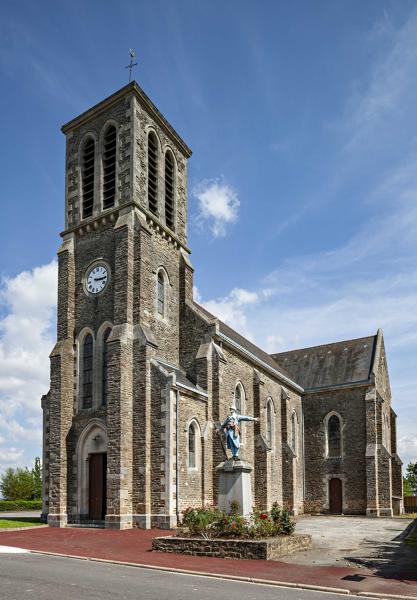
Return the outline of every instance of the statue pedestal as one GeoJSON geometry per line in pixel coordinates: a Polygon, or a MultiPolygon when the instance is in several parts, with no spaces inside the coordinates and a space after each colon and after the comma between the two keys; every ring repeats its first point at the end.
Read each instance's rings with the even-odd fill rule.
{"type": "Polygon", "coordinates": [[[219,476],[218,501],[218,508],[228,513],[230,512],[230,503],[234,501],[238,502],[240,506],[240,514],[247,517],[252,511],[252,500],[251,477],[252,467],[248,462],[240,460],[226,460],[216,467],[219,476]]]}

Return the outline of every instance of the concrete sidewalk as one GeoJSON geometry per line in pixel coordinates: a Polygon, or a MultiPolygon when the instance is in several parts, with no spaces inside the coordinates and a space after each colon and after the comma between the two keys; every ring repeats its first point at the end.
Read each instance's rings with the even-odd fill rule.
{"type": "Polygon", "coordinates": [[[417,566],[409,572],[399,572],[389,578],[380,577],[367,568],[301,565],[294,562],[274,561],[255,561],[186,556],[152,552],[151,547],[152,538],[161,535],[166,535],[168,531],[156,530],[132,530],[120,531],[114,530],[68,529],[46,528],[27,531],[0,532],[0,544],[25,549],[82,558],[98,559],[144,566],[228,577],[241,577],[246,580],[251,579],[264,580],[270,583],[297,585],[303,587],[314,586],[325,587],[353,593],[371,593],[386,597],[388,594],[417,597],[417,566]]]}

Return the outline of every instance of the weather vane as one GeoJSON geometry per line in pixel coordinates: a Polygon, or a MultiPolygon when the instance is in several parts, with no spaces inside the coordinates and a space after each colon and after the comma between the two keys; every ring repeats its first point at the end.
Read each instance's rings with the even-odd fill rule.
{"type": "Polygon", "coordinates": [[[129,69],[129,84],[131,81],[132,74],[132,70],[136,65],[137,67],[138,63],[133,61],[136,57],[136,55],[133,49],[129,49],[130,59],[130,64],[124,67],[127,69],[129,69]]]}

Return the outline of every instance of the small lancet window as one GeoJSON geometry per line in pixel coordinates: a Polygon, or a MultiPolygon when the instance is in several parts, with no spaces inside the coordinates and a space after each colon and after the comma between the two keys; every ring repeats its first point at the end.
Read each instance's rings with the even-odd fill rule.
{"type": "Polygon", "coordinates": [[[116,179],[116,128],[111,124],[107,129],[104,136],[103,157],[103,209],[107,209],[115,205],[116,179]]]}
{"type": "Polygon", "coordinates": [[[341,425],[339,417],[333,414],[328,421],[328,457],[341,457],[341,425]]]}
{"type": "Polygon", "coordinates": [[[158,314],[164,317],[165,315],[165,282],[163,273],[159,270],[157,280],[157,306],[158,314]]]}
{"type": "Polygon", "coordinates": [[[195,424],[193,423],[189,425],[188,436],[188,468],[196,468],[196,431],[195,424]]]}
{"type": "Polygon", "coordinates": [[[93,339],[91,334],[87,334],[84,340],[83,345],[83,408],[87,409],[92,407],[92,403],[93,395],[92,391],[93,379],[93,339]]]}
{"type": "Polygon", "coordinates": [[[297,444],[297,419],[296,414],[297,413],[293,412],[291,418],[291,447],[294,452],[296,452],[297,444]]]}
{"type": "Polygon", "coordinates": [[[95,142],[93,138],[89,137],[84,144],[82,155],[82,195],[83,199],[82,208],[82,218],[86,218],[92,216],[93,212],[94,198],[94,183],[95,155],[95,142]]]}
{"type": "Polygon", "coordinates": [[[111,329],[107,328],[103,335],[102,358],[102,405],[105,406],[107,405],[108,391],[108,346],[107,341],[111,333],[111,329]]]}
{"type": "Polygon", "coordinates": [[[238,384],[235,389],[234,400],[237,414],[242,414],[242,389],[240,385],[238,384]]]}
{"type": "Polygon", "coordinates": [[[157,140],[155,135],[152,131],[148,137],[148,200],[149,210],[156,215],[158,212],[158,159],[157,140]]]}
{"type": "Polygon", "coordinates": [[[173,158],[171,152],[168,151],[165,156],[165,219],[167,227],[174,231],[174,163],[173,158]]]}
{"type": "Polygon", "coordinates": [[[272,402],[269,400],[267,404],[266,425],[266,435],[267,441],[270,446],[272,445],[273,437],[273,423],[272,425],[273,417],[272,402]]]}

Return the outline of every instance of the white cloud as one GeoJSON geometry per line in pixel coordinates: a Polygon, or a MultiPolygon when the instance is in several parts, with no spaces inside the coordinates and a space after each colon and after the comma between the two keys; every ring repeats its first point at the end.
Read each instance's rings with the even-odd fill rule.
{"type": "Polygon", "coordinates": [[[247,320],[246,311],[247,307],[255,305],[259,301],[258,293],[240,288],[234,288],[226,297],[204,302],[204,306],[214,315],[221,319],[240,332],[246,335],[251,335],[247,329],[247,320]]]}
{"type": "Polygon", "coordinates": [[[415,460],[417,439],[414,432],[417,428],[415,402],[417,383],[415,379],[415,360],[417,349],[417,157],[411,157],[407,162],[381,177],[369,201],[371,215],[345,244],[326,251],[286,260],[252,289],[234,289],[223,297],[202,302],[208,309],[270,353],[374,334],[380,326],[384,331],[389,364],[394,407],[398,414],[399,450],[404,462],[415,460]]]}
{"type": "Polygon", "coordinates": [[[407,113],[405,103],[415,102],[417,94],[414,75],[417,68],[417,46],[415,42],[417,34],[417,11],[413,11],[401,28],[395,29],[385,14],[369,34],[368,40],[373,50],[377,47],[377,42],[382,42],[382,49],[370,73],[366,78],[364,83],[357,82],[357,88],[349,100],[345,124],[349,132],[348,148],[352,149],[359,144],[373,143],[372,135],[378,129],[392,126],[392,120],[400,120],[407,113]]]}
{"type": "Polygon", "coordinates": [[[410,462],[417,462],[417,435],[410,434],[405,436],[400,437],[398,441],[398,451],[400,456],[403,460],[404,464],[404,471],[410,462]]]}
{"type": "Polygon", "coordinates": [[[14,468],[17,466],[25,466],[22,461],[24,453],[23,449],[19,449],[14,447],[6,448],[8,447],[0,447],[0,472],[4,471],[5,469],[10,467],[14,468]]]}
{"type": "Polygon", "coordinates": [[[236,222],[238,218],[238,213],[240,202],[236,191],[228,184],[222,181],[217,180],[204,180],[193,189],[193,196],[197,199],[199,211],[197,217],[197,223],[201,226],[208,221],[212,233],[214,237],[222,237],[226,235],[227,226],[236,222]]]}
{"type": "Polygon", "coordinates": [[[0,471],[2,466],[20,466],[32,462],[34,454],[40,455],[41,449],[41,416],[40,397],[49,390],[49,356],[55,341],[55,311],[57,292],[57,264],[53,260],[50,264],[23,272],[12,278],[3,279],[0,290],[0,300],[4,315],[0,322],[0,431],[1,443],[19,442],[21,449],[9,448],[7,456],[0,449],[0,471]]]}

